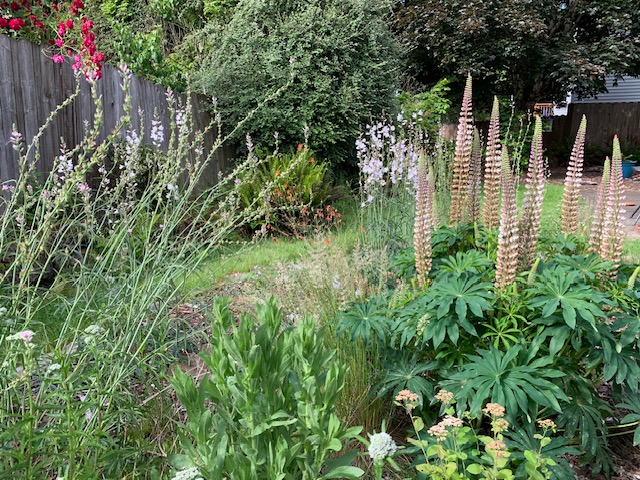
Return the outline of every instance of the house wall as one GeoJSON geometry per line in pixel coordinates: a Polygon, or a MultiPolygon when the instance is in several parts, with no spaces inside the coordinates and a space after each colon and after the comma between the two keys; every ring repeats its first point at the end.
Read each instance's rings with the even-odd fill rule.
{"type": "Polygon", "coordinates": [[[640,102],[640,78],[626,76],[618,80],[617,85],[614,86],[615,76],[610,75],[605,78],[606,85],[608,92],[603,93],[591,98],[580,99],[575,95],[571,95],[570,103],[581,104],[610,103],[640,102]]]}

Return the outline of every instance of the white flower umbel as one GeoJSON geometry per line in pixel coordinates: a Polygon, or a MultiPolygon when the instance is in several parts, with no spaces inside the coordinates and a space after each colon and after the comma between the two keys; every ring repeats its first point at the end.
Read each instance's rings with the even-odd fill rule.
{"type": "Polygon", "coordinates": [[[197,467],[192,467],[177,471],[175,475],[171,480],[203,480],[203,478],[197,467]]]}
{"type": "Polygon", "coordinates": [[[368,448],[369,454],[374,461],[377,460],[392,456],[397,450],[397,446],[395,442],[387,432],[376,433],[377,434],[370,435],[370,444],[368,448]]]}

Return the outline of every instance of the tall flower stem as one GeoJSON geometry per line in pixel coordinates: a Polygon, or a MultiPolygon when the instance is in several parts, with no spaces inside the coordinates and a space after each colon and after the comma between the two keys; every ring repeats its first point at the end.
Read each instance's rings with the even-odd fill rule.
{"type": "Polygon", "coordinates": [[[502,163],[501,158],[499,101],[495,96],[490,120],[487,143],[484,179],[484,223],[487,228],[494,228],[498,226],[500,215],[500,198],[502,163]]]}
{"type": "Polygon", "coordinates": [[[496,273],[496,285],[499,289],[503,289],[514,283],[517,272],[519,247],[518,225],[517,218],[515,214],[516,208],[515,185],[514,179],[512,174],[507,149],[503,147],[502,152],[502,206],[500,218],[498,243],[496,273]]]}
{"type": "Polygon", "coordinates": [[[469,221],[475,223],[480,220],[480,214],[482,186],[482,146],[478,129],[474,126],[473,131],[472,153],[470,170],[469,191],[469,198],[468,213],[469,221]]]}
{"type": "Polygon", "coordinates": [[[542,143],[542,121],[540,117],[536,117],[532,142],[524,196],[522,208],[522,214],[519,226],[520,242],[520,263],[523,268],[529,268],[533,263],[540,231],[540,220],[544,193],[545,181],[544,165],[542,143]]]}
{"type": "Polygon", "coordinates": [[[419,286],[424,288],[427,284],[428,280],[428,275],[431,269],[432,262],[431,255],[431,234],[433,226],[432,210],[433,196],[432,179],[428,172],[426,158],[423,150],[420,155],[419,162],[418,177],[418,185],[416,201],[416,210],[414,232],[414,246],[417,275],[419,286]]]}
{"type": "Polygon", "coordinates": [[[462,222],[467,212],[469,200],[469,177],[472,154],[473,125],[472,108],[472,80],[471,75],[468,75],[463,97],[457,133],[453,171],[453,178],[451,188],[451,199],[450,220],[451,224],[455,225],[462,222]]]}
{"type": "Polygon", "coordinates": [[[583,115],[574,143],[564,183],[565,187],[563,195],[561,228],[562,233],[567,234],[575,233],[578,228],[578,204],[584,158],[584,151],[587,123],[586,116],[583,115]]]}

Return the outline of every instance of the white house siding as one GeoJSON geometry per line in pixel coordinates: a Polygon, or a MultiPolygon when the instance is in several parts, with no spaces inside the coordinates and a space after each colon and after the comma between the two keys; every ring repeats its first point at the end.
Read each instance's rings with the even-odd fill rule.
{"type": "Polygon", "coordinates": [[[591,98],[578,99],[577,95],[571,94],[570,103],[580,104],[595,103],[619,103],[640,102],[640,78],[626,76],[618,80],[617,86],[614,86],[614,76],[607,76],[605,79],[608,92],[599,94],[591,98]]]}

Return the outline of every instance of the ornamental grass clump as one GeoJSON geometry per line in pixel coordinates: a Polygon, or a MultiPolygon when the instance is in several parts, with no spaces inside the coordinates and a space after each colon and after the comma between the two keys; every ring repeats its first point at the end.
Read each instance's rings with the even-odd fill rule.
{"type": "Polygon", "coordinates": [[[540,117],[536,117],[526,181],[520,221],[518,228],[520,239],[520,264],[523,269],[529,268],[533,264],[540,231],[540,219],[544,194],[545,180],[545,173],[542,143],[542,121],[540,117]]]}
{"type": "Polygon", "coordinates": [[[455,155],[453,167],[453,177],[451,187],[450,224],[456,225],[464,221],[467,214],[469,202],[469,186],[470,168],[472,157],[473,129],[472,100],[472,80],[471,75],[468,75],[463,96],[462,105],[460,113],[456,140],[455,155]]]}
{"type": "Polygon", "coordinates": [[[163,450],[162,439],[175,436],[170,420],[157,414],[170,409],[171,399],[154,386],[161,385],[168,364],[176,361],[176,353],[187,347],[190,327],[171,312],[182,297],[182,283],[235,229],[262,214],[256,206],[272,185],[265,185],[253,204],[238,210],[236,203],[239,173],[256,166],[251,159],[243,162],[211,188],[199,188],[204,173],[225,137],[220,136],[210,153],[201,151],[204,132],[194,131],[191,107],[170,93],[171,127],[164,128],[156,119],[149,140],[133,127],[129,71],[121,68],[125,108],[117,129],[102,142],[99,138],[103,106],[93,79],[90,84],[96,111],[80,144],[63,147],[50,173],[42,178],[35,170],[39,139],[59,111],[74,101],[81,86],[50,117],[35,137],[27,143],[17,130],[12,136],[19,176],[2,184],[0,228],[0,310],[4,313],[0,325],[0,405],[0,471],[12,478],[121,478],[129,476],[138,465],[156,462],[146,452],[163,450]],[[30,342],[5,342],[19,333],[30,342]],[[153,147],[162,144],[168,134],[168,152],[153,147]]]}
{"type": "Polygon", "coordinates": [[[578,229],[578,204],[584,158],[584,148],[585,144],[587,123],[586,116],[583,115],[574,143],[564,183],[565,187],[563,196],[562,211],[561,230],[563,234],[567,234],[576,233],[578,229]]]}
{"type": "Polygon", "coordinates": [[[494,228],[498,226],[500,219],[500,197],[502,177],[502,167],[500,133],[500,125],[499,102],[496,96],[494,99],[490,121],[488,135],[485,160],[484,183],[484,225],[488,228],[494,228]]]}

